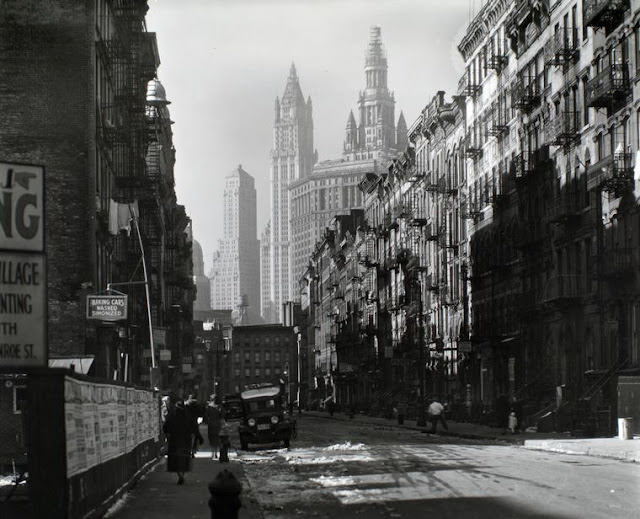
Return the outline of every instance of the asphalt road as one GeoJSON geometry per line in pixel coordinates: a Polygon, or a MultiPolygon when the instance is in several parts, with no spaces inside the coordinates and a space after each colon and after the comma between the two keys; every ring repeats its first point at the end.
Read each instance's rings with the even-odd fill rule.
{"type": "Polygon", "coordinates": [[[307,517],[325,518],[449,518],[639,518],[640,500],[640,465],[591,457],[532,451],[516,446],[494,445],[471,441],[459,441],[388,426],[378,427],[303,415],[298,421],[298,436],[289,449],[253,446],[249,451],[238,451],[238,457],[266,519],[283,519],[307,517]]]}

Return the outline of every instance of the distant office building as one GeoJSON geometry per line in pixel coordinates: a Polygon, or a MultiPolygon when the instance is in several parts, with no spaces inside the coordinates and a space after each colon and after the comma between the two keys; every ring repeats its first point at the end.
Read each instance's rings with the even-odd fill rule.
{"type": "Polygon", "coordinates": [[[248,384],[265,383],[284,384],[292,401],[296,399],[297,381],[297,348],[296,335],[293,328],[275,324],[251,326],[234,326],[232,332],[232,343],[230,357],[229,375],[227,379],[229,392],[241,392],[248,384]]]}
{"type": "Polygon", "coordinates": [[[305,100],[300,87],[295,66],[292,64],[283,96],[275,101],[275,118],[271,170],[271,206],[269,265],[270,293],[267,301],[263,301],[262,313],[267,321],[281,322],[281,309],[284,302],[293,300],[298,285],[292,281],[292,234],[290,226],[289,186],[292,182],[309,177],[314,163],[312,106],[311,99],[305,100]]]}
{"type": "Polygon", "coordinates": [[[276,322],[278,318],[278,314],[276,310],[275,304],[271,299],[271,259],[270,255],[271,245],[271,224],[268,222],[261,236],[260,243],[260,267],[261,311],[261,315],[265,322],[271,323],[276,322]]]}
{"type": "MultiPolygon", "coordinates": [[[[358,97],[358,123],[351,110],[348,117],[342,158],[316,163],[311,175],[292,181],[290,185],[291,206],[292,262],[293,280],[299,280],[307,267],[316,245],[323,242],[325,231],[335,215],[348,215],[352,209],[363,209],[362,193],[357,185],[366,174],[379,174],[385,171],[387,163],[407,147],[407,126],[402,112],[395,125],[395,99],[387,84],[387,59],[382,45],[380,27],[372,27],[365,63],[366,87],[358,97]]],[[[294,300],[300,300],[297,293],[294,300]]]]}
{"type": "Polygon", "coordinates": [[[257,236],[255,183],[252,176],[239,166],[225,179],[224,202],[223,237],[219,242],[219,248],[214,255],[212,270],[210,274],[211,288],[211,307],[217,310],[230,309],[239,312],[242,307],[247,315],[257,317],[257,310],[260,299],[259,262],[259,252],[257,236]]]}
{"type": "Polygon", "coordinates": [[[205,275],[204,268],[204,263],[202,247],[198,241],[193,240],[193,277],[197,292],[193,307],[195,319],[206,320],[204,316],[211,312],[211,302],[210,279],[205,275]],[[197,313],[201,316],[196,317],[197,313]]]}

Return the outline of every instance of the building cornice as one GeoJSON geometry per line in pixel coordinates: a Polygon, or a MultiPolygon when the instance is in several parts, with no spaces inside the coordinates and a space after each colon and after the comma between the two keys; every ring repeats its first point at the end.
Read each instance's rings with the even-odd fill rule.
{"type": "Polygon", "coordinates": [[[497,26],[499,20],[514,4],[513,0],[493,0],[484,6],[468,26],[467,30],[458,47],[458,49],[466,63],[470,58],[478,47],[497,26]]]}

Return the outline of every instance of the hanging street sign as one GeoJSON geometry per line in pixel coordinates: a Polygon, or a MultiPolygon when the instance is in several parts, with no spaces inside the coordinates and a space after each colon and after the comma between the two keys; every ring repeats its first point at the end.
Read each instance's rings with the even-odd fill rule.
{"type": "Polygon", "coordinates": [[[89,295],[87,298],[87,310],[86,317],[89,319],[104,321],[118,321],[127,319],[127,295],[89,295]]]}

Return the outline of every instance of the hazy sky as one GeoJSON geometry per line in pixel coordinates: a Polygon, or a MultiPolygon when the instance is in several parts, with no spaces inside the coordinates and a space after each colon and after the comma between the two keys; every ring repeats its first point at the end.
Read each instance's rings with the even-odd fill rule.
{"type": "Polygon", "coordinates": [[[193,222],[194,236],[202,245],[207,273],[222,233],[222,210],[224,178],[240,164],[255,179],[258,199],[258,239],[269,218],[269,173],[275,98],[283,94],[291,62],[295,63],[304,97],[310,96],[313,102],[314,144],[321,160],[340,157],[349,110],[356,108],[359,91],[365,87],[364,60],[371,26],[381,26],[382,41],[388,57],[388,84],[396,98],[396,120],[402,109],[409,127],[438,90],[444,90],[449,98],[455,91],[462,68],[462,60],[456,48],[473,13],[481,7],[481,0],[148,0],[147,29],[156,32],[161,62],[158,75],[166,90],[172,119],[177,159],[175,169],[177,201],[184,205],[193,222]]]}

